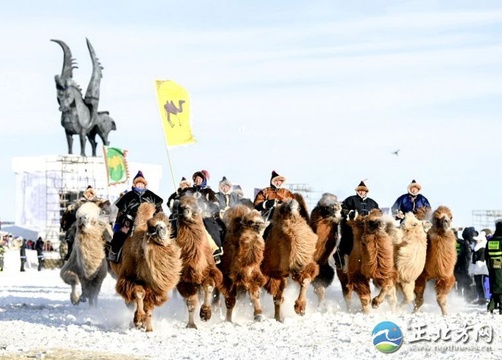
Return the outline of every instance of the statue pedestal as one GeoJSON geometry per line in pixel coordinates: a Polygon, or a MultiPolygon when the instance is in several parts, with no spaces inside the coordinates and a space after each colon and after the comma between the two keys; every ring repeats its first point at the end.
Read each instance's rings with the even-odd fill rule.
{"type": "MultiPolygon", "coordinates": [[[[105,162],[103,157],[84,157],[77,155],[46,155],[48,156],[18,157],[12,159],[12,168],[16,176],[16,211],[15,224],[38,231],[44,240],[50,240],[52,244],[59,246],[60,238],[60,222],[61,214],[68,204],[79,198],[84,190],[90,185],[95,189],[98,196],[114,202],[122,192],[131,188],[132,179],[128,179],[126,183],[108,186],[108,176],[105,162]]],[[[160,183],[162,176],[162,166],[160,165],[128,162],[129,174],[135,174],[140,170],[144,173],[148,181],[148,188],[162,196],[159,192],[160,183]]]]}

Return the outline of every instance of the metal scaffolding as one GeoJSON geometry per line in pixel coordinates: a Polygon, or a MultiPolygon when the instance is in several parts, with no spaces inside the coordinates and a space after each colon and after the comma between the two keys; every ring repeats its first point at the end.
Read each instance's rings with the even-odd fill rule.
{"type": "Polygon", "coordinates": [[[480,230],[485,228],[494,229],[495,227],[495,221],[502,218],[502,210],[472,210],[472,225],[477,229],[475,230],[480,230]]]}

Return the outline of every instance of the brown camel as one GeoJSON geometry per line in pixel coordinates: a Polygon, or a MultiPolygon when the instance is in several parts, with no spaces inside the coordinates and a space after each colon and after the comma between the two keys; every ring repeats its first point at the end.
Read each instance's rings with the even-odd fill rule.
{"type": "Polygon", "coordinates": [[[197,199],[189,194],[180,198],[178,206],[177,229],[177,242],[181,249],[182,267],[182,271],[180,280],[177,286],[179,292],[186,302],[189,314],[187,328],[197,328],[194,319],[194,314],[195,310],[198,306],[198,296],[201,289],[204,295],[203,302],[200,311],[200,316],[203,321],[208,321],[212,316],[211,303],[213,290],[221,288],[223,277],[222,273],[216,266],[210,245],[201,215],[201,211],[197,203],[197,199]]]}
{"type": "Polygon", "coordinates": [[[225,298],[225,304],[227,309],[226,320],[232,322],[232,314],[236,303],[237,295],[243,294],[247,291],[254,308],[254,320],[261,321],[263,317],[260,298],[261,292],[261,287],[265,284],[266,280],[260,269],[261,264],[265,247],[265,243],[262,236],[266,226],[265,221],[257,210],[252,210],[245,205],[238,205],[226,211],[225,218],[227,230],[223,247],[224,253],[220,267],[223,274],[223,285],[221,290],[225,298]]]}
{"type": "Polygon", "coordinates": [[[341,218],[341,206],[336,196],[329,193],[324,193],[312,211],[310,218],[310,225],[314,231],[318,236],[314,258],[319,266],[319,274],[312,282],[313,286],[321,307],[325,300],[325,296],[326,288],[333,282],[335,272],[328,262],[334,251],[335,251],[339,241],[339,225],[341,218]]]}
{"type": "Polygon", "coordinates": [[[319,273],[319,266],[314,260],[315,249],[318,237],[312,230],[303,214],[308,214],[306,208],[302,207],[297,199],[302,197],[295,193],[295,199],[286,200],[275,209],[272,220],[271,229],[266,239],[264,257],[261,268],[263,274],[268,278],[264,288],[273,296],[275,313],[274,317],[278,321],[282,321],[281,305],[284,300],[283,293],[289,276],[300,285],[300,292],[294,306],[295,312],[300,315],[304,315],[306,307],[306,293],[308,285],[319,273]]]}
{"type": "Polygon", "coordinates": [[[433,212],[432,221],[432,226],[427,233],[427,252],[424,270],[415,282],[415,303],[414,312],[418,312],[424,302],[424,293],[427,280],[435,279],[435,283],[436,299],[443,315],[448,315],[447,300],[447,296],[455,284],[454,269],[457,257],[456,246],[456,237],[451,227],[452,218],[453,218],[451,210],[445,206],[440,206],[433,212]]]}
{"type": "Polygon", "coordinates": [[[134,223],[134,231],[126,240],[123,246],[121,263],[109,263],[117,278],[116,289],[117,293],[121,295],[127,303],[134,303],[136,307],[133,320],[136,328],[144,327],[147,332],[153,331],[152,322],[152,317],[155,306],[161,306],[169,299],[168,293],[174,289],[180,278],[182,263],[180,257],[180,249],[174,240],[170,238],[171,230],[169,218],[162,212],[155,214],[155,204],[145,202],[140,205],[134,223]]]}

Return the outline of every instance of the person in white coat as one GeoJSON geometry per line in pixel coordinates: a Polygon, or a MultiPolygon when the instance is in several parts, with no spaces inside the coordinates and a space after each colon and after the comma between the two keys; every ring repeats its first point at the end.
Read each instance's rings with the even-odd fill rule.
{"type": "Polygon", "coordinates": [[[485,250],[487,242],[486,234],[484,231],[480,231],[478,235],[472,238],[476,241],[473,247],[472,261],[469,267],[469,274],[474,277],[476,289],[477,299],[473,302],[479,305],[486,305],[486,300],[487,302],[484,286],[485,279],[488,275],[488,267],[487,269],[485,250]]]}

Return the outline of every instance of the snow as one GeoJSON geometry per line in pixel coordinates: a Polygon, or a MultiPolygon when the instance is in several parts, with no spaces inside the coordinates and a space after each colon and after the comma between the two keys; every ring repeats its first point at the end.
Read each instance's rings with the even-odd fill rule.
{"type": "Polygon", "coordinates": [[[187,311],[184,302],[176,293],[165,305],[155,310],[153,324],[154,332],[148,333],[131,327],[132,313],[114,290],[114,280],[109,276],[105,279],[97,308],[90,308],[86,302],[74,307],[69,300],[70,287],[61,280],[58,269],[46,269],[38,272],[35,265],[19,273],[19,251],[8,250],[6,254],[4,271],[0,273],[0,359],[32,358],[43,359],[209,359],[359,359],[423,359],[428,356],[440,359],[469,359],[480,357],[484,359],[500,359],[502,352],[502,315],[488,314],[485,307],[467,304],[452,291],[448,299],[450,316],[442,317],[434,298],[432,283],[428,286],[425,305],[420,313],[412,315],[410,308],[400,314],[391,313],[386,303],[368,315],[362,314],[357,296],[353,299],[355,312],[347,313],[337,278],[327,291],[327,303],[318,310],[316,295],[309,288],[307,312],[303,318],[295,314],[293,308],[298,288],[290,282],[283,307],[285,320],[281,323],[274,320],[272,297],[265,292],[262,296],[265,321],[253,322],[252,309],[248,299],[239,300],[234,314],[234,323],[224,322],[225,310],[213,312],[213,318],[205,323],[197,319],[198,329],[186,329],[187,311]],[[380,353],[372,343],[372,330],[381,321],[392,321],[402,329],[404,342],[394,354],[380,353]],[[493,335],[493,341],[488,343],[483,328],[493,335]],[[471,326],[466,338],[456,339],[471,326]],[[419,340],[427,337],[433,337],[439,334],[435,340],[419,340]]]}

